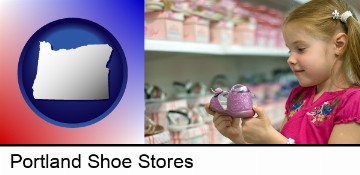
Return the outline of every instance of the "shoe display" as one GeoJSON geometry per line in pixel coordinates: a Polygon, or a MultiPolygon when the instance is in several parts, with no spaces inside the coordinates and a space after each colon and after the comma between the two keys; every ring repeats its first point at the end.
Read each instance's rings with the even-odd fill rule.
{"type": "Polygon", "coordinates": [[[197,112],[187,108],[178,108],[180,109],[173,110],[169,110],[167,113],[167,117],[169,122],[169,126],[168,126],[170,131],[179,131],[194,127],[201,125],[204,123],[202,118],[196,113],[194,112],[197,112]]]}

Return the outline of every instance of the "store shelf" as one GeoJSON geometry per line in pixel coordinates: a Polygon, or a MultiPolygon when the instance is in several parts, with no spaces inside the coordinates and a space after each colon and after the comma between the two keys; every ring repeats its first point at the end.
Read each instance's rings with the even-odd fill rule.
{"type": "Polygon", "coordinates": [[[145,39],[145,51],[171,52],[189,53],[200,54],[228,55],[246,55],[269,56],[276,56],[287,57],[288,53],[286,49],[271,48],[261,47],[255,47],[246,46],[248,47],[236,46],[225,46],[217,44],[197,43],[192,42],[176,41],[157,40],[145,39]]]}
{"type": "Polygon", "coordinates": [[[220,45],[214,44],[208,44],[198,43],[179,41],[173,41],[159,40],[155,40],[145,39],[145,51],[152,51],[173,52],[193,53],[206,54],[216,54],[220,55],[224,54],[224,50],[220,45]]]}
{"type": "Polygon", "coordinates": [[[253,46],[253,47],[232,46],[231,46],[227,49],[226,48],[225,54],[230,55],[248,55],[267,56],[276,56],[287,57],[289,56],[288,51],[287,49],[272,48],[262,47],[253,46]]]}

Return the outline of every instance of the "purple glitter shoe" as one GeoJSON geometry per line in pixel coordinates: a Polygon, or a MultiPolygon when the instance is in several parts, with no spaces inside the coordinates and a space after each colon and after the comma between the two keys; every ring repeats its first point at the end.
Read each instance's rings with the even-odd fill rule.
{"type": "Polygon", "coordinates": [[[233,86],[230,90],[231,91],[224,91],[220,88],[218,88],[214,90],[212,90],[215,94],[212,98],[210,102],[210,109],[216,112],[223,114],[229,115],[236,118],[240,118],[253,117],[255,113],[252,108],[253,105],[252,100],[252,95],[248,88],[246,86],[239,84],[233,86]],[[226,101],[220,101],[218,96],[222,96],[226,97],[226,101]],[[223,104],[222,103],[226,103],[226,106],[223,104]]]}

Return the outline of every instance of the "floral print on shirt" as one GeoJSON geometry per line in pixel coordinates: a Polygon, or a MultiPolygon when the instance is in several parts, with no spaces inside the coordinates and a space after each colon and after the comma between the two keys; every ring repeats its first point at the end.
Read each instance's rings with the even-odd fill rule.
{"type": "Polygon", "coordinates": [[[322,122],[330,119],[332,115],[331,115],[334,110],[335,107],[339,104],[340,100],[340,98],[337,98],[332,101],[331,102],[327,101],[323,103],[320,107],[315,107],[314,110],[306,113],[309,116],[311,116],[311,121],[317,126],[319,126],[322,122]]]}
{"type": "Polygon", "coordinates": [[[297,96],[297,97],[293,99],[291,104],[292,104],[290,108],[289,117],[289,118],[293,117],[294,114],[301,109],[301,108],[304,104],[306,100],[304,100],[304,92],[303,92],[301,93],[297,96]]]}

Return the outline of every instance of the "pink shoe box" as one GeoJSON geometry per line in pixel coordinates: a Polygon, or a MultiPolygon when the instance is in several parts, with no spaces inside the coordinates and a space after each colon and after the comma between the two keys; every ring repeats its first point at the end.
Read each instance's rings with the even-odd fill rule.
{"type": "Polygon", "coordinates": [[[234,27],[234,44],[238,45],[247,46],[253,46],[255,43],[255,34],[256,24],[255,19],[250,19],[252,20],[241,22],[243,23],[236,24],[234,27]]]}
{"type": "Polygon", "coordinates": [[[268,9],[266,6],[262,5],[256,7],[254,13],[254,17],[256,18],[257,24],[255,31],[255,45],[262,47],[267,47],[269,43],[269,33],[271,29],[271,27],[269,21],[268,9]]]}
{"type": "Polygon", "coordinates": [[[171,101],[155,103],[149,103],[145,105],[145,115],[150,117],[156,124],[163,126],[165,130],[168,130],[168,125],[167,112],[170,110],[175,110],[179,108],[186,108],[187,106],[187,101],[184,99],[181,100],[171,101]]]}
{"type": "Polygon", "coordinates": [[[257,19],[257,26],[255,32],[255,45],[262,47],[266,47],[270,44],[268,42],[269,40],[269,33],[270,29],[267,22],[264,20],[257,19]]]}
{"type": "Polygon", "coordinates": [[[208,144],[209,142],[209,126],[207,125],[201,125],[196,127],[185,129],[180,131],[174,132],[170,132],[171,138],[171,142],[169,143],[176,144],[208,144]]]}
{"type": "Polygon", "coordinates": [[[148,144],[166,144],[170,143],[171,140],[170,133],[169,131],[165,131],[163,132],[155,135],[147,136],[146,136],[144,140],[145,142],[143,143],[148,144]]]}
{"type": "Polygon", "coordinates": [[[197,42],[208,43],[210,39],[210,33],[209,24],[210,24],[209,20],[207,20],[197,16],[188,16],[190,17],[186,17],[184,23],[184,40],[188,41],[197,42]]]}
{"type": "Polygon", "coordinates": [[[210,39],[211,43],[222,44],[228,45],[232,44],[233,40],[233,23],[229,21],[220,21],[218,22],[212,22],[210,25],[210,39]]]}
{"type": "Polygon", "coordinates": [[[252,3],[246,2],[239,2],[237,7],[236,10],[237,15],[240,16],[241,21],[239,21],[235,24],[234,25],[234,37],[233,44],[237,45],[246,46],[251,46],[255,45],[255,38],[256,20],[254,16],[255,8],[255,7],[252,3]]]}
{"type": "Polygon", "coordinates": [[[177,13],[169,11],[161,11],[159,12],[151,12],[145,13],[145,26],[144,30],[145,34],[145,38],[152,39],[176,40],[183,40],[183,27],[184,15],[180,13],[177,13]]]}
{"type": "Polygon", "coordinates": [[[268,11],[267,20],[269,24],[270,31],[269,32],[269,47],[279,47],[278,40],[279,35],[282,35],[281,27],[282,27],[283,16],[281,12],[275,9],[269,9],[268,11]]]}

